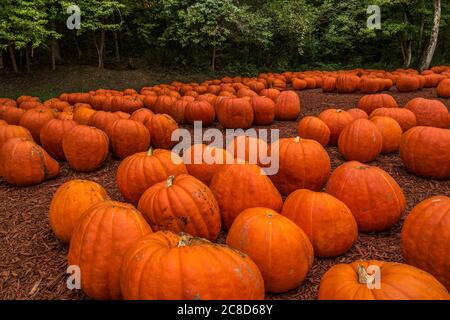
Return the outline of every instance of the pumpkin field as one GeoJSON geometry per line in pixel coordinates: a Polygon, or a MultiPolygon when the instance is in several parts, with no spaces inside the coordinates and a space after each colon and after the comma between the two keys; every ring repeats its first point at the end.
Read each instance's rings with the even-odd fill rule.
{"type": "Polygon", "coordinates": [[[46,99],[26,95],[0,98],[0,299],[56,299],[259,300],[263,299],[312,300],[406,299],[421,300],[449,300],[450,281],[450,66],[443,65],[420,71],[409,68],[388,70],[359,68],[335,71],[311,70],[261,73],[254,77],[232,76],[194,82],[173,80],[138,88],[92,89],[82,92],[63,92],[46,99]],[[218,129],[224,138],[228,129],[255,129],[259,136],[237,136],[223,146],[210,145],[211,139],[194,144],[179,154],[175,152],[176,133],[184,131],[195,135],[194,122],[201,122],[203,130],[218,129]],[[267,154],[273,162],[276,154],[278,167],[274,174],[264,175],[270,165],[261,156],[267,154]],[[266,130],[279,133],[279,140],[267,141],[259,134],[266,130]]]}

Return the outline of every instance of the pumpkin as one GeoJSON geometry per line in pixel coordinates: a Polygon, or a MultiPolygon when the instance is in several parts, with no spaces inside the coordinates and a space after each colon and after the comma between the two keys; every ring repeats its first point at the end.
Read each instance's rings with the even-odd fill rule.
{"type": "Polygon", "coordinates": [[[276,100],[275,111],[275,117],[277,120],[288,121],[297,119],[299,115],[301,107],[299,95],[294,91],[283,91],[276,100]]]}
{"type": "Polygon", "coordinates": [[[250,136],[240,135],[234,137],[232,141],[227,145],[227,150],[232,158],[233,156],[237,163],[247,162],[258,165],[264,167],[271,165],[270,149],[266,142],[256,137],[250,136]]]}
{"type": "Polygon", "coordinates": [[[155,95],[146,95],[143,101],[145,107],[154,112],[156,111],[156,101],[157,101],[159,97],[155,95]]]}
{"type": "Polygon", "coordinates": [[[276,101],[279,96],[281,92],[279,90],[272,88],[267,88],[269,89],[265,89],[261,91],[260,91],[259,95],[265,97],[269,98],[274,101],[276,101]]]}
{"type": "Polygon", "coordinates": [[[323,146],[327,145],[330,139],[330,129],[322,120],[317,117],[313,116],[307,116],[302,119],[299,123],[297,127],[297,132],[299,136],[304,139],[310,139],[314,140],[318,142],[323,146]]]}
{"type": "Polygon", "coordinates": [[[157,99],[154,105],[154,110],[150,109],[156,113],[164,114],[168,114],[170,111],[172,107],[176,102],[177,98],[170,96],[164,95],[160,95],[157,99]]]}
{"type": "Polygon", "coordinates": [[[109,124],[106,129],[106,132],[110,140],[112,150],[115,156],[121,159],[123,159],[133,154],[148,150],[151,138],[148,129],[141,123],[137,121],[124,119],[119,119],[109,124]]]}
{"type": "Polygon", "coordinates": [[[442,128],[447,128],[450,126],[449,113],[445,104],[438,100],[434,100],[421,98],[414,98],[408,102],[405,106],[405,108],[413,112],[415,115],[417,122],[417,126],[428,126],[442,128]]]}
{"type": "Polygon", "coordinates": [[[341,255],[351,248],[358,237],[358,229],[356,221],[350,209],[341,201],[326,193],[312,191],[305,189],[301,189],[295,191],[288,196],[283,206],[281,214],[287,217],[299,226],[308,236],[314,248],[314,252],[317,257],[333,257],[341,255]]]}
{"type": "Polygon", "coordinates": [[[32,100],[28,100],[19,104],[19,108],[24,109],[22,110],[27,110],[36,109],[42,107],[43,107],[43,103],[42,105],[39,101],[32,100]]]}
{"type": "Polygon", "coordinates": [[[438,128],[418,126],[411,129],[404,133],[401,139],[400,146],[400,156],[408,171],[418,176],[423,177],[439,179],[446,179],[450,178],[450,130],[438,128]]]}
{"type": "Polygon", "coordinates": [[[408,263],[428,272],[434,276],[448,289],[450,289],[450,276],[448,271],[450,267],[450,198],[446,196],[434,196],[421,202],[416,206],[412,210],[405,220],[401,232],[402,248],[405,259],[408,263]]]}
{"type": "Polygon", "coordinates": [[[7,126],[8,124],[6,121],[2,120],[0,120],[0,126],[7,126]]]}
{"type": "Polygon", "coordinates": [[[354,121],[353,117],[345,111],[341,109],[327,109],[319,114],[319,119],[323,121],[330,129],[330,136],[329,145],[337,145],[340,134],[344,127],[354,121]]]}
{"type": "Polygon", "coordinates": [[[395,99],[391,95],[387,94],[369,94],[371,95],[366,95],[361,98],[358,103],[358,108],[364,110],[367,114],[371,114],[375,109],[382,108],[394,108],[398,107],[398,105],[395,99]]]}
{"type": "Polygon", "coordinates": [[[126,120],[130,118],[132,116],[128,113],[120,111],[117,111],[113,113],[119,117],[119,119],[126,119],[126,120]]]}
{"type": "Polygon", "coordinates": [[[337,264],[330,268],[323,276],[320,282],[318,297],[319,300],[449,300],[449,295],[446,289],[431,275],[410,265],[392,262],[373,261],[358,261],[348,264],[337,264]],[[380,282],[378,287],[376,287],[378,278],[380,282]]]}
{"type": "Polygon", "coordinates": [[[440,82],[444,79],[446,79],[446,77],[442,75],[438,74],[427,74],[429,75],[424,75],[425,79],[425,82],[424,87],[427,88],[437,87],[440,82]]]}
{"type": "Polygon", "coordinates": [[[12,138],[25,138],[29,140],[33,141],[33,138],[29,130],[23,127],[14,125],[9,125],[5,126],[0,126],[0,149],[6,141],[12,138]]]}
{"type": "Polygon", "coordinates": [[[152,231],[140,213],[131,205],[113,201],[102,201],[90,207],[78,220],[72,234],[68,255],[68,264],[79,266],[81,273],[81,287],[88,296],[94,299],[121,299],[120,280],[120,273],[122,260],[127,250],[141,238],[152,231]]]}
{"type": "Polygon", "coordinates": [[[256,299],[261,301],[264,297],[264,281],[258,268],[252,260],[246,255],[223,245],[212,243],[205,239],[190,236],[186,234],[177,235],[168,231],[160,231],[144,237],[131,247],[123,259],[121,282],[121,289],[124,298],[132,300],[251,300],[256,299]],[[213,278],[215,285],[210,285],[213,278]]]}
{"type": "Polygon", "coordinates": [[[384,89],[384,84],[381,84],[379,80],[376,78],[372,78],[367,76],[363,76],[361,79],[360,84],[360,91],[363,93],[367,93],[374,94],[379,91],[383,89],[384,89]]]}
{"type": "Polygon", "coordinates": [[[76,126],[77,126],[77,122],[70,120],[66,120],[52,119],[45,124],[42,128],[40,132],[40,139],[42,147],[54,158],[61,161],[65,160],[65,157],[62,144],[63,137],[65,133],[66,133],[76,126]]]}
{"type": "Polygon", "coordinates": [[[20,120],[23,115],[26,111],[23,109],[13,107],[6,109],[3,116],[4,121],[11,125],[18,125],[20,124],[20,120]]]}
{"type": "Polygon", "coordinates": [[[73,120],[73,112],[67,111],[62,111],[64,112],[60,112],[56,117],[57,119],[62,120],[73,120]]]}
{"type": "Polygon", "coordinates": [[[0,174],[7,183],[16,186],[30,186],[38,184],[46,180],[54,178],[59,174],[60,168],[59,164],[42,148],[28,138],[11,138],[4,143],[0,150],[0,174]]]}
{"type": "Polygon", "coordinates": [[[193,236],[205,238],[211,241],[216,240],[221,228],[221,221],[219,207],[214,195],[208,187],[200,181],[190,175],[184,174],[176,176],[170,176],[164,181],[155,184],[145,191],[139,201],[138,208],[150,225],[154,231],[167,230],[177,233],[181,232],[185,232],[193,236]]]}
{"type": "Polygon", "coordinates": [[[399,146],[402,135],[402,129],[399,124],[395,120],[390,117],[385,117],[375,116],[370,119],[371,122],[373,122],[382,135],[382,145],[381,154],[387,154],[392,153],[398,151],[399,146]]]}
{"type": "Polygon", "coordinates": [[[338,142],[338,150],[346,160],[354,160],[362,162],[369,162],[374,160],[381,152],[383,144],[383,136],[374,123],[366,119],[358,119],[345,127],[340,134],[338,142]]]}
{"type": "Polygon", "coordinates": [[[183,162],[185,163],[188,173],[203,182],[204,184],[209,185],[213,176],[218,170],[229,162],[234,160],[233,156],[227,151],[221,148],[219,148],[202,144],[194,144],[183,153],[183,162]]]}
{"type": "Polygon", "coordinates": [[[146,152],[137,153],[126,158],[121,162],[118,168],[116,178],[117,184],[120,191],[125,198],[136,205],[143,193],[151,186],[168,178],[169,176],[183,174],[187,173],[186,167],[178,156],[170,151],[159,149],[154,150],[151,148],[146,152]]]}
{"type": "Polygon", "coordinates": [[[327,92],[334,92],[336,89],[336,81],[337,81],[335,77],[324,77],[322,81],[322,90],[324,93],[327,92]]]}
{"type": "Polygon", "coordinates": [[[73,230],[82,214],[92,206],[109,198],[105,189],[100,185],[95,182],[86,180],[71,180],[59,186],[52,199],[48,216],[50,226],[57,238],[64,242],[69,242],[71,238],[73,230]]]}
{"type": "Polygon", "coordinates": [[[401,189],[395,180],[385,171],[377,167],[365,165],[356,161],[351,161],[343,164],[334,170],[330,178],[326,187],[326,192],[332,195],[346,204],[354,215],[358,225],[358,229],[363,232],[380,231],[386,230],[393,226],[400,218],[405,211],[406,207],[406,199],[401,189]]]}
{"type": "Polygon", "coordinates": [[[80,107],[75,107],[74,112],[73,120],[82,125],[86,125],[88,124],[90,119],[96,112],[96,111],[86,106],[78,106],[80,107]]]}
{"type": "Polygon", "coordinates": [[[178,142],[176,141],[172,141],[172,133],[178,129],[178,125],[173,118],[166,114],[157,114],[145,122],[145,125],[149,131],[152,139],[152,144],[155,148],[170,149],[178,142]]]}
{"type": "Polygon", "coordinates": [[[375,110],[370,114],[370,118],[377,116],[390,117],[397,121],[401,128],[403,132],[405,132],[416,125],[416,118],[414,113],[407,109],[403,108],[380,108],[375,110]]]}
{"type": "Polygon", "coordinates": [[[279,154],[279,167],[278,172],[270,177],[272,181],[282,195],[288,195],[295,190],[303,188],[314,190],[320,190],[329,177],[331,168],[330,159],[327,153],[320,143],[312,140],[297,138],[289,138],[281,139],[271,145],[271,154],[273,158],[276,149],[279,154]]]}
{"type": "Polygon", "coordinates": [[[211,180],[210,187],[218,202],[221,212],[222,220],[222,224],[225,229],[229,229],[232,223],[239,213],[248,208],[257,207],[264,207],[279,211],[282,206],[282,199],[279,193],[268,177],[264,174],[259,166],[252,164],[230,164],[219,169],[211,180]]]}
{"type": "Polygon", "coordinates": [[[304,80],[306,83],[306,89],[315,89],[317,85],[317,83],[315,79],[316,78],[309,77],[305,77],[304,80]]]}
{"type": "Polygon", "coordinates": [[[352,116],[354,120],[361,119],[368,119],[369,117],[367,113],[363,110],[358,108],[352,108],[345,111],[348,113],[352,116]]]}
{"type": "Polygon", "coordinates": [[[118,115],[114,113],[103,111],[96,111],[90,118],[87,124],[94,127],[106,132],[106,127],[107,129],[108,125],[117,120],[120,119],[119,115],[118,115]]]}
{"type": "Polygon", "coordinates": [[[294,90],[304,90],[307,86],[307,82],[305,80],[296,78],[292,80],[292,86],[294,90]]]}
{"type": "Polygon", "coordinates": [[[154,115],[154,114],[151,110],[143,108],[141,109],[139,109],[132,113],[129,119],[132,120],[137,121],[144,124],[148,119],[154,115]]]}
{"type": "Polygon", "coordinates": [[[437,94],[439,97],[446,98],[450,98],[450,79],[445,79],[441,81],[437,87],[437,94]]]}
{"type": "Polygon", "coordinates": [[[271,99],[266,97],[254,96],[251,100],[251,104],[253,108],[254,114],[254,121],[256,125],[268,125],[272,123],[275,117],[275,102],[271,99]]]}
{"type": "Polygon", "coordinates": [[[19,125],[28,129],[32,135],[34,140],[40,145],[40,132],[42,128],[46,123],[54,118],[53,112],[49,109],[32,109],[25,112],[22,116],[20,120],[19,125]]]}
{"type": "Polygon", "coordinates": [[[260,207],[247,209],[240,213],[233,223],[228,233],[226,241],[227,245],[248,255],[255,263],[261,272],[264,281],[264,285],[267,292],[281,293],[298,287],[302,283],[313,264],[314,256],[313,248],[307,236],[295,223],[271,209],[260,207]]]}
{"type": "Polygon", "coordinates": [[[101,130],[96,128],[83,125],[77,125],[64,135],[62,143],[64,154],[70,167],[77,171],[84,172],[88,172],[93,171],[99,168],[107,158],[109,146],[109,140],[107,135],[101,130]]]}
{"type": "MultiPolygon", "coordinates": [[[[191,102],[186,99],[181,98],[176,101],[168,114],[169,115],[179,124],[181,124],[185,123],[185,110],[188,103],[191,102]]],[[[195,101],[195,100],[196,99],[192,100],[195,101]]]]}
{"type": "Polygon", "coordinates": [[[250,102],[245,99],[241,98],[223,98],[217,100],[216,110],[219,122],[223,128],[230,129],[235,129],[240,128],[245,129],[250,128],[254,120],[254,114],[252,106],[250,102]]]}
{"type": "Polygon", "coordinates": [[[187,104],[185,108],[185,115],[184,113],[185,118],[188,123],[192,124],[196,121],[200,121],[203,126],[209,126],[213,123],[216,116],[214,107],[207,101],[196,100],[187,104]]]}
{"type": "Polygon", "coordinates": [[[350,74],[340,74],[336,79],[336,88],[338,93],[352,93],[359,89],[360,85],[360,79],[358,76],[350,74]]]}
{"type": "Polygon", "coordinates": [[[396,84],[397,90],[400,92],[411,92],[419,90],[422,87],[419,76],[409,75],[402,75],[397,79],[396,84]]]}

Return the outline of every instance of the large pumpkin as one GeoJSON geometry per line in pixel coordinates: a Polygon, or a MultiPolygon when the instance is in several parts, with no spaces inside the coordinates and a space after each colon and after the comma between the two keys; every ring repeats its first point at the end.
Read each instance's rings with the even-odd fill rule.
{"type": "Polygon", "coordinates": [[[313,263],[314,257],[314,253],[312,245],[307,236],[295,223],[271,209],[258,207],[247,209],[240,213],[233,223],[227,235],[226,244],[248,255],[257,265],[263,277],[266,291],[275,293],[284,292],[296,288],[302,283],[313,263]]]}
{"type": "Polygon", "coordinates": [[[55,193],[52,199],[48,216],[50,226],[58,239],[64,242],[69,242],[71,238],[73,230],[82,214],[88,209],[99,202],[107,200],[108,196],[106,190],[100,185],[95,182],[86,180],[70,180],[59,187],[55,193]]]}
{"type": "Polygon", "coordinates": [[[256,125],[268,125],[272,123],[275,117],[275,104],[273,100],[267,97],[259,96],[254,96],[251,100],[252,105],[254,113],[254,120],[256,125]]]}
{"type": "Polygon", "coordinates": [[[312,191],[305,189],[301,189],[295,191],[288,196],[283,206],[282,214],[297,224],[307,235],[311,241],[314,248],[314,252],[317,257],[333,257],[341,255],[349,249],[358,238],[358,229],[357,224],[353,215],[349,208],[341,201],[326,193],[312,191]]]}
{"type": "Polygon", "coordinates": [[[11,138],[3,144],[0,150],[0,176],[9,183],[16,186],[30,186],[38,184],[46,180],[54,178],[59,174],[60,168],[59,164],[42,148],[34,142],[27,138],[11,138]]]}
{"type": "Polygon", "coordinates": [[[282,206],[282,199],[280,194],[267,176],[263,174],[262,170],[259,166],[252,164],[230,164],[218,170],[211,180],[210,187],[218,201],[222,217],[222,224],[225,229],[229,229],[232,223],[239,213],[248,208],[257,207],[264,207],[279,211],[282,206]]]}
{"type": "Polygon", "coordinates": [[[398,107],[398,105],[395,99],[391,95],[387,94],[369,94],[371,95],[366,95],[361,98],[358,103],[358,108],[362,109],[363,110],[368,114],[370,114],[375,110],[379,108],[394,108],[398,107]]]}
{"type": "Polygon", "coordinates": [[[190,175],[194,176],[208,186],[212,178],[215,173],[228,162],[235,161],[231,154],[224,149],[202,144],[194,144],[183,153],[183,160],[190,175]]]}
{"type": "Polygon", "coordinates": [[[185,118],[188,123],[192,124],[196,121],[200,121],[204,127],[209,126],[213,123],[216,116],[214,107],[207,101],[201,101],[197,100],[187,104],[185,108],[185,118]]]}
{"type": "Polygon", "coordinates": [[[377,116],[390,117],[397,121],[402,129],[403,132],[405,132],[416,125],[416,118],[414,113],[407,109],[403,108],[380,108],[375,110],[370,114],[370,118],[377,116]]]}
{"type": "Polygon", "coordinates": [[[9,125],[5,126],[0,126],[0,149],[6,141],[12,138],[25,138],[29,140],[33,141],[33,138],[29,130],[23,127],[14,125],[9,125]]]}
{"type": "Polygon", "coordinates": [[[132,120],[137,121],[143,124],[150,118],[153,116],[154,116],[154,114],[151,110],[143,108],[141,109],[139,109],[132,113],[129,119],[132,120]]]}
{"type": "Polygon", "coordinates": [[[437,87],[437,94],[439,97],[446,98],[450,98],[450,79],[445,79],[441,81],[437,87]]]}
{"type": "Polygon", "coordinates": [[[121,159],[125,158],[136,153],[148,150],[151,138],[148,130],[141,122],[125,119],[118,119],[108,125],[106,131],[110,140],[112,150],[115,156],[121,159]]]}
{"type": "Polygon", "coordinates": [[[400,218],[405,211],[406,207],[406,202],[405,197],[401,189],[395,180],[386,172],[380,168],[366,165],[356,161],[351,161],[343,164],[336,169],[332,174],[329,180],[326,188],[326,192],[332,195],[346,204],[354,215],[358,225],[358,229],[363,232],[382,231],[392,227],[400,218]]]}
{"type": "Polygon", "coordinates": [[[345,127],[340,134],[338,142],[338,148],[340,152],[346,160],[354,160],[362,162],[369,162],[374,160],[381,152],[383,144],[383,136],[374,123],[366,119],[358,119],[345,127]]]}
{"type": "Polygon", "coordinates": [[[167,114],[157,114],[145,121],[145,125],[149,131],[151,136],[152,142],[151,144],[156,148],[171,149],[178,141],[172,141],[172,133],[178,129],[178,125],[172,117],[167,114]]]}
{"type": "Polygon", "coordinates": [[[427,126],[443,128],[448,128],[450,125],[450,119],[448,110],[444,103],[438,100],[434,100],[421,98],[414,98],[408,102],[405,106],[405,108],[411,111],[415,114],[417,122],[417,126],[427,126]]]}
{"type": "Polygon", "coordinates": [[[77,125],[65,134],[62,142],[64,154],[70,167],[77,171],[86,172],[94,171],[100,167],[107,158],[109,146],[109,140],[107,135],[102,130],[82,125],[77,125]]]}
{"type": "Polygon", "coordinates": [[[88,296],[95,299],[118,299],[122,298],[120,287],[120,273],[123,256],[129,248],[145,235],[152,232],[150,227],[140,213],[131,205],[113,201],[103,201],[92,206],[81,216],[72,234],[68,256],[68,263],[79,267],[81,274],[81,287],[88,296]]]}
{"type": "Polygon", "coordinates": [[[440,282],[450,290],[450,222],[450,198],[446,196],[434,196],[423,201],[415,206],[404,222],[401,235],[403,254],[408,263],[428,272],[435,276],[440,282]]]}
{"type": "Polygon", "coordinates": [[[330,139],[330,130],[324,122],[318,118],[314,116],[307,116],[302,119],[299,123],[297,127],[297,132],[299,136],[304,139],[310,139],[314,140],[318,142],[323,146],[327,145],[330,139]]]}
{"type": "Polygon", "coordinates": [[[431,275],[410,265],[392,262],[373,261],[356,261],[350,264],[337,264],[330,268],[323,276],[320,283],[318,298],[320,300],[448,300],[450,297],[446,289],[431,275]]]}
{"type": "Polygon", "coordinates": [[[344,127],[354,121],[353,117],[345,111],[341,109],[327,109],[319,114],[319,119],[323,121],[330,129],[330,136],[329,145],[337,145],[340,134],[344,127]]]}
{"type": "Polygon", "coordinates": [[[150,108],[150,109],[156,113],[163,114],[168,114],[173,105],[176,103],[177,99],[174,97],[166,95],[163,95],[159,96],[154,104],[154,109],[150,108]]]}
{"type": "Polygon", "coordinates": [[[299,95],[294,91],[283,91],[276,100],[275,111],[275,117],[277,120],[288,121],[292,121],[297,119],[300,113],[301,106],[300,99],[299,95]]]}
{"type": "Polygon", "coordinates": [[[381,154],[387,154],[392,153],[398,151],[399,146],[402,135],[402,129],[396,120],[390,117],[385,117],[375,116],[370,119],[371,122],[373,122],[382,135],[382,147],[381,154]]]}
{"type": "Polygon", "coordinates": [[[20,108],[12,107],[8,107],[4,112],[3,117],[4,121],[11,125],[19,125],[21,117],[26,113],[26,111],[20,108]]]}
{"type": "Polygon", "coordinates": [[[415,175],[422,177],[441,179],[446,179],[450,178],[450,130],[438,128],[417,126],[403,134],[400,144],[400,155],[403,162],[407,169],[415,175]]]}
{"type": "Polygon", "coordinates": [[[32,135],[35,142],[40,144],[40,132],[43,126],[48,122],[54,118],[54,114],[52,110],[48,109],[32,109],[25,112],[22,116],[20,120],[19,125],[28,129],[32,135]]]}
{"type": "Polygon", "coordinates": [[[397,79],[396,84],[397,90],[400,92],[411,92],[419,90],[421,88],[421,84],[420,80],[418,76],[410,75],[402,75],[397,79]]]}
{"type": "Polygon", "coordinates": [[[312,140],[297,138],[289,138],[281,139],[271,145],[271,157],[275,156],[274,152],[278,150],[279,158],[279,170],[275,175],[269,176],[281,194],[288,195],[297,189],[303,189],[320,190],[329,177],[331,168],[330,159],[325,149],[317,142],[312,140]]]}
{"type": "Polygon", "coordinates": [[[122,161],[118,168],[116,178],[118,187],[123,196],[136,205],[143,193],[151,186],[168,178],[169,176],[188,173],[181,159],[175,154],[169,151],[161,149],[154,150],[151,148],[146,152],[137,153],[128,157],[122,161]]]}
{"type": "Polygon", "coordinates": [[[95,127],[101,130],[106,132],[106,128],[112,123],[120,118],[119,114],[103,111],[96,111],[90,118],[87,125],[95,127]]]}
{"type": "Polygon", "coordinates": [[[240,128],[245,129],[250,128],[254,120],[254,114],[252,106],[249,101],[243,98],[231,98],[223,97],[225,98],[218,99],[216,105],[216,110],[219,122],[223,128],[229,129],[233,129],[240,128]]]}
{"type": "Polygon", "coordinates": [[[167,231],[161,231],[146,236],[138,241],[127,253],[123,260],[122,269],[121,286],[123,298],[133,300],[251,300],[256,299],[261,301],[264,297],[264,282],[260,272],[254,262],[246,255],[223,245],[212,243],[205,239],[192,237],[186,234],[177,235],[167,231]]]}
{"type": "Polygon", "coordinates": [[[52,119],[45,124],[42,128],[40,132],[40,139],[42,147],[54,158],[58,160],[65,160],[65,157],[62,144],[63,136],[78,124],[74,121],[70,120],[66,120],[52,119]]]}
{"type": "Polygon", "coordinates": [[[339,94],[340,93],[352,93],[359,89],[360,85],[360,79],[358,76],[351,74],[341,74],[343,75],[339,75],[336,79],[336,88],[339,94]]]}
{"type": "Polygon", "coordinates": [[[185,232],[193,236],[205,238],[212,241],[216,240],[221,228],[221,221],[219,207],[214,195],[208,187],[200,181],[190,175],[183,174],[176,176],[169,176],[166,180],[155,184],[145,191],[139,201],[138,209],[146,219],[154,231],[167,230],[177,233],[181,232],[185,232]]]}

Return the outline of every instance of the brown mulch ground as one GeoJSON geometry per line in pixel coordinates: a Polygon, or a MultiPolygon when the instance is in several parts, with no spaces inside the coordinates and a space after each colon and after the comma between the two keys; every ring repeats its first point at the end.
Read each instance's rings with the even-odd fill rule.
{"type": "MultiPolygon", "coordinates": [[[[81,290],[70,291],[66,288],[67,246],[59,242],[51,232],[47,219],[47,214],[52,196],[60,185],[69,180],[79,178],[93,180],[103,185],[114,200],[124,201],[115,184],[115,174],[119,161],[109,158],[102,169],[96,172],[86,174],[73,172],[65,163],[58,178],[30,188],[15,188],[0,180],[0,299],[87,299],[81,290]]],[[[376,259],[403,262],[399,241],[402,221],[388,231],[376,234],[360,234],[357,242],[345,255],[332,259],[316,259],[312,269],[300,288],[281,295],[267,295],[271,299],[316,299],[320,278],[326,270],[336,263],[347,263],[359,259],[376,259]]],[[[423,199],[439,194],[450,195],[450,181],[439,181],[417,178],[406,172],[398,155],[379,156],[371,165],[379,166],[391,174],[401,186],[407,198],[408,210],[423,199]]],[[[354,107],[362,94],[341,95],[335,94],[322,94],[319,89],[300,92],[302,103],[302,116],[317,114],[322,110],[334,106],[346,109],[354,107]]],[[[417,96],[436,98],[435,90],[427,89],[417,93],[405,94],[391,93],[402,106],[410,99],[417,96]]],[[[281,137],[295,136],[296,122],[277,122],[270,127],[281,129],[281,137]]],[[[335,147],[326,147],[332,161],[333,169],[344,162],[335,147]]],[[[450,108],[450,99],[442,100],[450,108]]]]}

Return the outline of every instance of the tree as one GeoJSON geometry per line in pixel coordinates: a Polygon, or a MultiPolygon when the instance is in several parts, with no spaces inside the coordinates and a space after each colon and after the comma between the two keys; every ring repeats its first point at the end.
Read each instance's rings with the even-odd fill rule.
{"type": "Polygon", "coordinates": [[[423,52],[421,62],[419,67],[421,71],[429,68],[431,64],[435,51],[438,39],[440,22],[441,16],[441,0],[433,0],[434,8],[434,22],[429,41],[423,52]]]}

